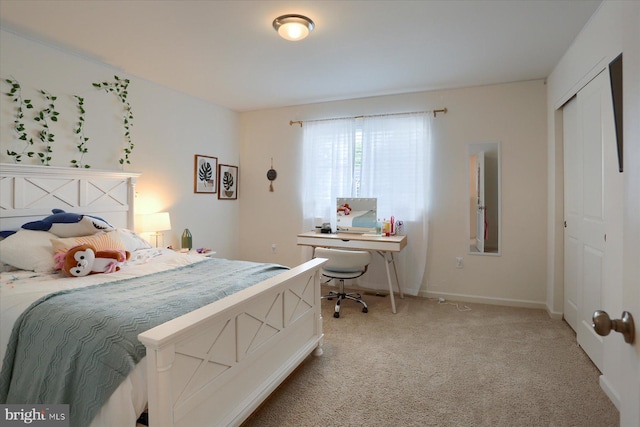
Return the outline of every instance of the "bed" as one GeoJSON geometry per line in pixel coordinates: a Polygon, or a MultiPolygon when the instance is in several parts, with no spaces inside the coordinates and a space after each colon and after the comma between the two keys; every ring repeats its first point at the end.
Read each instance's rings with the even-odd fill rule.
{"type": "MultiPolygon", "coordinates": [[[[265,276],[252,276],[257,283],[196,308],[187,307],[187,312],[171,319],[164,319],[156,326],[136,332],[136,337],[144,347],[144,355],[91,420],[91,427],[135,425],[139,415],[146,407],[150,426],[195,426],[240,425],[309,354],[322,355],[322,321],[320,307],[320,284],[318,270],[325,260],[315,259],[298,266],[278,271],[272,266],[264,266],[274,271],[265,276]]],[[[102,217],[120,231],[134,230],[133,195],[138,174],[133,173],[3,164],[0,168],[0,230],[17,229],[24,223],[50,215],[52,208],[102,217]]],[[[181,271],[212,268],[221,271],[226,260],[209,259],[199,255],[185,255],[166,250],[139,248],[118,272],[77,278],[65,278],[45,272],[13,271],[0,275],[0,301],[2,305],[2,355],[9,340],[7,331],[32,301],[49,298],[52,291],[61,290],[60,298],[71,298],[70,294],[84,295],[87,300],[96,299],[88,292],[128,285],[133,295],[136,286],[148,287],[162,282],[159,275],[174,275],[163,280],[168,283],[176,282],[175,277],[198,276],[181,271]],[[134,286],[129,278],[142,275],[148,283],[134,286]]],[[[13,353],[16,344],[6,347],[13,353]]],[[[209,280],[197,284],[208,285],[209,280]]],[[[248,283],[249,279],[235,280],[248,283]]]]}

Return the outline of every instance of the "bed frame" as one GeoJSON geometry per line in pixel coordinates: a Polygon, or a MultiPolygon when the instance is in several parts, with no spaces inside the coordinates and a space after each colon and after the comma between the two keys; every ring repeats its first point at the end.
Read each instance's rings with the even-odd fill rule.
{"type": "MultiPolygon", "coordinates": [[[[147,347],[147,380],[149,425],[153,427],[188,427],[195,426],[240,425],[309,354],[321,355],[323,341],[320,292],[319,268],[326,260],[314,259],[244,290],[158,326],[139,335],[139,340],[147,347]]],[[[40,166],[0,164],[0,230],[16,229],[26,222],[48,216],[53,208],[105,217],[116,227],[134,228],[133,200],[136,181],[140,174],[134,173],[40,166]]]]}
{"type": "Polygon", "coordinates": [[[133,203],[135,192],[135,185],[140,173],[117,172],[100,170],[12,164],[0,164],[0,229],[5,230],[17,229],[26,222],[40,219],[51,214],[51,208],[58,208],[66,211],[107,217],[110,223],[116,227],[134,229],[134,216],[133,203]]]}

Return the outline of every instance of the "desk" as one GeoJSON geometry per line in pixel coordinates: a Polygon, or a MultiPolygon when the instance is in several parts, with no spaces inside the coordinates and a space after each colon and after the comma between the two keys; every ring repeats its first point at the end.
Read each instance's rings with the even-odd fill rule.
{"type": "Polygon", "coordinates": [[[393,253],[401,251],[407,245],[407,239],[406,235],[389,236],[382,236],[346,233],[330,234],[323,234],[313,231],[302,233],[297,235],[297,244],[302,246],[321,247],[344,249],[364,250],[378,253],[385,260],[385,264],[389,288],[392,312],[396,313],[395,299],[389,265],[392,263],[399,292],[400,297],[404,298],[399,279],[393,253]]]}

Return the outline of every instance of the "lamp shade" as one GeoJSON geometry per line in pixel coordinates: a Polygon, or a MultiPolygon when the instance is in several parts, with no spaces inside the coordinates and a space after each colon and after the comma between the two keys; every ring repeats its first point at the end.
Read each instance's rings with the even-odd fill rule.
{"type": "Polygon", "coordinates": [[[158,213],[144,214],[136,215],[136,230],[142,233],[150,232],[155,233],[161,231],[171,230],[170,216],[168,212],[160,212],[158,213]]]}

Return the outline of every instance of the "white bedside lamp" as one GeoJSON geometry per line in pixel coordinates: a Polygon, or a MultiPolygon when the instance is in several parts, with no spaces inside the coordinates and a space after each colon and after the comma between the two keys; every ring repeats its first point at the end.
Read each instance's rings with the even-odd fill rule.
{"type": "Polygon", "coordinates": [[[150,233],[150,235],[155,237],[155,247],[159,247],[158,244],[159,238],[163,237],[162,231],[166,231],[171,230],[170,216],[168,212],[161,212],[157,213],[145,214],[136,215],[136,229],[141,233],[150,233]]]}

